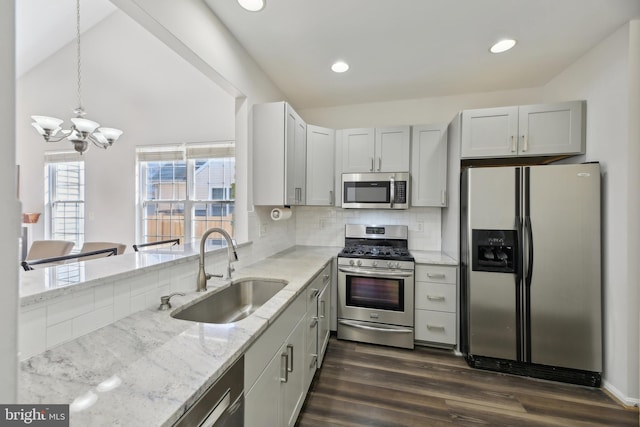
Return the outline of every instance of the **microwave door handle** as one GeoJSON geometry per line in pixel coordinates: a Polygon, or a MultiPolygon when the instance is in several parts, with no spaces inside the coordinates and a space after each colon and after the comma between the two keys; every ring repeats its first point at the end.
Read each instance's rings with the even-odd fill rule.
{"type": "Polygon", "coordinates": [[[394,177],[391,177],[389,178],[390,182],[390,207],[392,208],[394,207],[395,193],[395,181],[394,177]]]}

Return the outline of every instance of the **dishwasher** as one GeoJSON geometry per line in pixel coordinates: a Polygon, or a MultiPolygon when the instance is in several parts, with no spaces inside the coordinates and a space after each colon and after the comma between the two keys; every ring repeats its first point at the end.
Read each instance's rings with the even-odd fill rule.
{"type": "Polygon", "coordinates": [[[203,395],[196,403],[192,405],[174,425],[174,427],[244,427],[244,354],[229,368],[222,375],[203,395]]]}

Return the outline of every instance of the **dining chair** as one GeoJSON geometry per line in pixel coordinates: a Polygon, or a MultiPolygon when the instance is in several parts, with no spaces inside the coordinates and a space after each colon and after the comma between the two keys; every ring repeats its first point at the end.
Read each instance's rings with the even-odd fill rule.
{"type": "Polygon", "coordinates": [[[57,257],[66,255],[70,253],[74,246],[73,242],[61,240],[38,240],[33,242],[25,259],[26,261],[57,257]]]}

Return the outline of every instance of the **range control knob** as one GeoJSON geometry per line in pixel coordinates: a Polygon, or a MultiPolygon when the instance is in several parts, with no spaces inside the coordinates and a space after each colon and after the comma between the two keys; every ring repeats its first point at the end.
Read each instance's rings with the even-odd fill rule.
{"type": "Polygon", "coordinates": [[[388,261],[387,263],[387,267],[389,268],[393,268],[393,263],[392,261],[388,261]]]}
{"type": "Polygon", "coordinates": [[[361,266],[362,265],[362,261],[361,260],[357,260],[357,266],[361,266]]]}
{"type": "Polygon", "coordinates": [[[353,259],[351,260],[349,260],[349,264],[352,266],[354,266],[355,263],[353,259]]]}
{"type": "Polygon", "coordinates": [[[372,267],[377,267],[378,263],[377,261],[372,261],[372,267]]]}

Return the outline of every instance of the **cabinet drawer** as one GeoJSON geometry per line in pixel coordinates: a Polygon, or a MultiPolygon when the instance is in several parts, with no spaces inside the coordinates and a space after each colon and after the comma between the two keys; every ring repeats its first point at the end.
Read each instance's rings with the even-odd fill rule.
{"type": "Polygon", "coordinates": [[[428,265],[420,264],[416,265],[415,278],[416,281],[422,281],[443,283],[456,284],[456,267],[450,266],[428,265]]]}
{"type": "Polygon", "coordinates": [[[416,310],[415,325],[415,339],[421,341],[427,341],[437,343],[456,345],[456,317],[455,313],[449,313],[426,310],[416,310]]]}
{"type": "Polygon", "coordinates": [[[432,310],[444,312],[456,312],[456,286],[451,284],[442,283],[416,282],[415,299],[415,308],[418,309],[432,310]]]}

